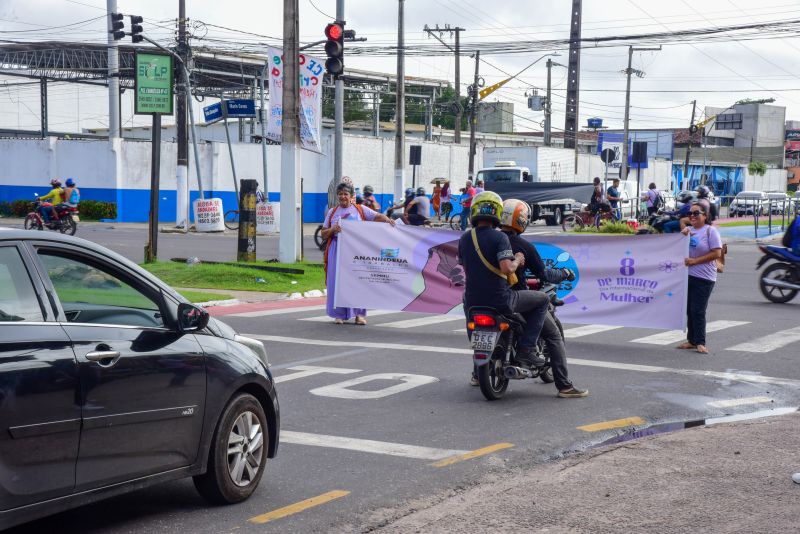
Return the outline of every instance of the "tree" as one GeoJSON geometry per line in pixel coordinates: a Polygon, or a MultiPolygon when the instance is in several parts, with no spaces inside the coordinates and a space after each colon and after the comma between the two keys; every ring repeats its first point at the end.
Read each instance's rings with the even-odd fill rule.
{"type": "Polygon", "coordinates": [[[751,175],[756,176],[764,176],[767,170],[767,167],[765,163],[761,161],[754,160],[748,164],[748,170],[751,175]]]}
{"type": "MultiPolygon", "coordinates": [[[[372,115],[371,110],[367,108],[367,103],[362,96],[365,94],[358,91],[350,91],[345,88],[344,95],[344,122],[346,122],[370,120],[372,115]]],[[[335,119],[335,90],[331,87],[323,87],[322,102],[322,110],[323,118],[335,119]]]]}

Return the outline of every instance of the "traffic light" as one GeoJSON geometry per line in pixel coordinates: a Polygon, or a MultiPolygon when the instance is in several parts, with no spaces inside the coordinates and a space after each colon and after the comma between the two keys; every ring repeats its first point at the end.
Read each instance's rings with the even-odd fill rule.
{"type": "Polygon", "coordinates": [[[112,33],[114,40],[119,40],[125,37],[123,17],[125,16],[120,13],[110,13],[111,21],[111,29],[108,33],[112,33]]]}
{"type": "Polygon", "coordinates": [[[344,33],[344,23],[337,21],[327,25],[325,29],[325,34],[327,41],[325,44],[325,51],[328,58],[325,63],[326,71],[335,78],[342,74],[344,69],[343,56],[344,49],[343,45],[344,33]]]}
{"type": "Polygon", "coordinates": [[[138,43],[143,41],[143,36],[141,35],[143,28],[141,25],[143,21],[143,17],[131,15],[130,17],[131,29],[130,35],[133,43],[138,43]]]}

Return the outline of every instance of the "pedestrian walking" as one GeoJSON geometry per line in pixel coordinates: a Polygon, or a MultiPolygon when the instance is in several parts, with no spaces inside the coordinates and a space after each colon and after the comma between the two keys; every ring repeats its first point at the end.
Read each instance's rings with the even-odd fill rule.
{"type": "Polygon", "coordinates": [[[435,180],[435,184],[432,192],[431,203],[433,207],[434,213],[438,219],[436,220],[441,220],[440,215],[441,195],[442,187],[439,180],[435,180]]]}
{"type": "Polygon", "coordinates": [[[642,194],[643,199],[646,201],[646,205],[648,216],[650,216],[657,212],[661,205],[662,204],[661,195],[655,183],[650,183],[648,187],[648,191],[642,194]]]}
{"type": "Polygon", "coordinates": [[[362,205],[353,204],[354,192],[352,185],[343,181],[336,189],[338,204],[328,211],[323,225],[322,238],[327,241],[324,258],[327,294],[326,311],[328,315],[334,319],[334,323],[342,324],[355,316],[355,325],[366,325],[366,309],[347,308],[334,306],[335,299],[336,261],[338,249],[338,236],[342,231],[341,220],[345,219],[356,220],[385,222],[394,225],[394,221],[382,214],[362,205]]]}
{"type": "Polygon", "coordinates": [[[462,232],[466,230],[469,221],[472,202],[473,199],[477,193],[470,180],[467,180],[464,190],[464,194],[461,200],[462,212],[460,220],[460,227],[462,232]]]}
{"type": "Polygon", "coordinates": [[[445,222],[449,222],[448,221],[452,212],[451,193],[450,180],[445,180],[445,181],[440,194],[441,204],[441,213],[445,218],[445,222]]]}
{"type": "Polygon", "coordinates": [[[685,265],[689,267],[687,306],[687,341],[678,346],[679,349],[695,349],[698,353],[707,354],[708,350],[706,346],[706,312],[709,300],[717,278],[717,260],[722,254],[722,244],[720,234],[708,221],[708,215],[704,207],[699,204],[693,204],[689,212],[689,225],[682,229],[683,234],[689,236],[690,242],[689,257],[685,258],[685,265]]]}

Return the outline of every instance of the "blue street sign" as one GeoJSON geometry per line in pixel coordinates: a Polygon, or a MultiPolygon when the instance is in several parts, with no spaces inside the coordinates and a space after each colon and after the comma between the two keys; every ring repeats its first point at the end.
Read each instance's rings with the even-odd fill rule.
{"type": "Polygon", "coordinates": [[[252,118],[256,116],[255,103],[253,99],[233,99],[225,101],[227,112],[227,118],[252,118]]]}
{"type": "Polygon", "coordinates": [[[223,117],[221,103],[217,102],[203,108],[204,116],[206,123],[212,123],[222,119],[223,117]]]}

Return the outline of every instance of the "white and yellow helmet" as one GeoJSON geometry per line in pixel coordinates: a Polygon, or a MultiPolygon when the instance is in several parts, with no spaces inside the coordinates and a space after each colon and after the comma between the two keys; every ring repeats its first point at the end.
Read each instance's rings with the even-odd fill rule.
{"type": "Polygon", "coordinates": [[[518,233],[523,233],[529,223],[531,216],[531,211],[530,207],[526,202],[516,199],[508,199],[503,202],[503,207],[500,225],[510,227],[518,233]]]}

